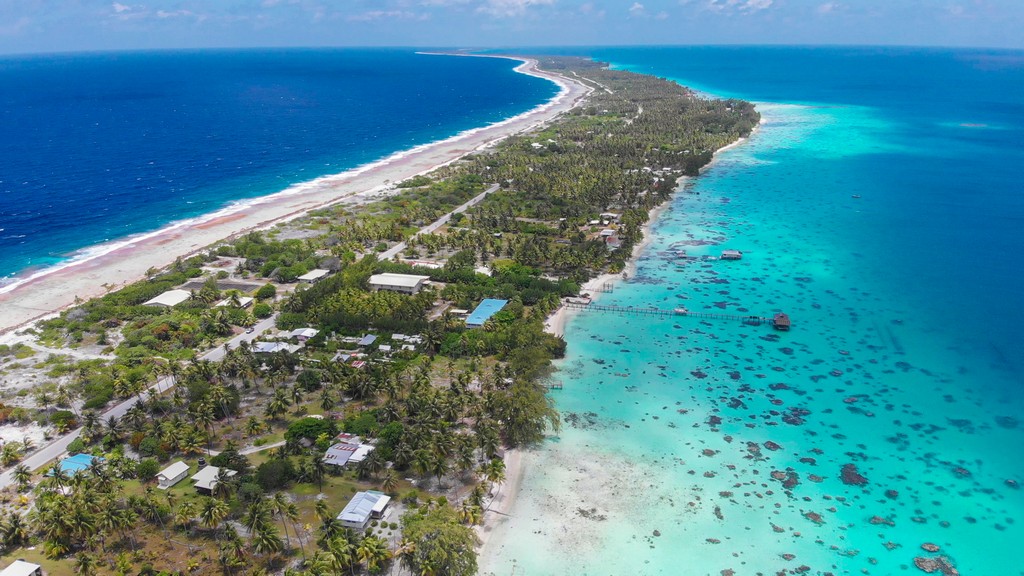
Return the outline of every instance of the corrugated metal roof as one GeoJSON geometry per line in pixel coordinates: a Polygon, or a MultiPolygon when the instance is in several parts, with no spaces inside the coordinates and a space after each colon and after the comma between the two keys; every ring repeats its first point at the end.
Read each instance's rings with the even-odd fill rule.
{"type": "Polygon", "coordinates": [[[358,492],[350,501],[337,517],[341,522],[359,525],[365,524],[375,509],[379,511],[390,501],[390,497],[380,492],[374,491],[358,492]]]}

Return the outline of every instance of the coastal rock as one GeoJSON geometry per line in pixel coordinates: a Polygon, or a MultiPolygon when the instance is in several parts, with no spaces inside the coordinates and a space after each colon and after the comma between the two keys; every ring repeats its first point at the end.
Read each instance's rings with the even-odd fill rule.
{"type": "Polygon", "coordinates": [[[1016,480],[1012,479],[1006,479],[1005,482],[1006,486],[1011,487],[1009,488],[1017,489],[1019,488],[1019,484],[1016,480]]]}
{"type": "Polygon", "coordinates": [[[660,531],[656,529],[653,532],[653,536],[658,537],[662,536],[661,535],[660,531]]]}
{"type": "Polygon", "coordinates": [[[885,495],[887,498],[894,499],[898,497],[898,493],[897,491],[892,489],[889,489],[885,491],[885,495]]]}
{"type": "Polygon", "coordinates": [[[925,573],[938,573],[947,576],[959,576],[959,572],[948,558],[944,556],[933,557],[935,558],[921,557],[914,558],[914,565],[925,573]]]}
{"type": "Polygon", "coordinates": [[[895,522],[893,520],[876,515],[870,518],[869,522],[874,525],[880,525],[895,526],[895,522]]]}
{"type": "Polygon", "coordinates": [[[867,484],[868,480],[858,472],[856,465],[851,463],[843,465],[841,472],[841,478],[844,484],[849,485],[862,486],[867,484]]]}
{"type": "Polygon", "coordinates": [[[816,524],[821,525],[825,523],[825,521],[821,515],[812,511],[808,511],[803,513],[804,516],[816,524]]]}
{"type": "Polygon", "coordinates": [[[923,550],[934,553],[939,551],[941,549],[938,545],[931,543],[925,543],[920,546],[923,550]]]}
{"type": "Polygon", "coordinates": [[[774,442],[769,440],[764,443],[764,447],[768,449],[769,450],[776,451],[781,449],[780,445],[774,442]]]}

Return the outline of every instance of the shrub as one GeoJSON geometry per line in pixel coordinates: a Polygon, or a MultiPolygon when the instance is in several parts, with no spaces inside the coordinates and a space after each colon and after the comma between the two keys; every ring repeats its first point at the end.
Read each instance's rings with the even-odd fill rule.
{"type": "Polygon", "coordinates": [[[260,302],[254,305],[252,312],[255,317],[260,318],[266,318],[270,316],[273,312],[273,308],[268,304],[260,302]]]}
{"type": "Polygon", "coordinates": [[[336,432],[334,421],[327,419],[305,417],[292,423],[285,432],[284,436],[287,441],[293,442],[303,438],[314,442],[319,437],[324,434],[332,437],[336,432]]]}
{"type": "Polygon", "coordinates": [[[276,295],[276,287],[272,284],[268,283],[258,289],[255,294],[255,297],[260,300],[273,299],[276,295]]]}
{"type": "Polygon", "coordinates": [[[160,442],[156,437],[148,436],[143,439],[138,445],[138,450],[141,455],[149,457],[156,456],[160,449],[160,442]]]}
{"type": "Polygon", "coordinates": [[[144,482],[150,480],[157,475],[160,469],[159,463],[154,458],[146,458],[139,462],[136,467],[136,475],[138,479],[144,482]]]}
{"type": "Polygon", "coordinates": [[[73,455],[78,454],[84,451],[86,447],[84,443],[81,438],[76,438],[71,442],[70,442],[67,448],[68,454],[73,455]]]}
{"type": "Polygon", "coordinates": [[[295,476],[295,469],[290,459],[286,458],[280,459],[273,459],[262,464],[258,468],[256,474],[256,480],[260,487],[266,490],[273,490],[282,488],[288,485],[295,476]]]}

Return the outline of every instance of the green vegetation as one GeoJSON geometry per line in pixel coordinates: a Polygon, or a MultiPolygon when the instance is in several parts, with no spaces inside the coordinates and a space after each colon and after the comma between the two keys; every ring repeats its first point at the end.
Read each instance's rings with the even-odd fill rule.
{"type": "MultiPolygon", "coordinates": [[[[105,455],[106,461],[71,478],[58,471],[38,484],[36,507],[20,537],[7,542],[8,550],[38,542],[48,557],[93,562],[99,571],[128,563],[119,573],[148,573],[145,567],[176,572],[251,574],[299,569],[310,575],[384,571],[399,563],[414,574],[467,575],[477,572],[473,525],[482,521],[490,486],[505,480],[500,448],[534,445],[559,428],[559,416],[543,384],[566,342],[543,331],[543,320],[596,274],[621,271],[651,209],[674,193],[681,177],[696,174],[716,149],[750,133],[759,116],[747,102],[703,100],[673,83],[572,59],[544,59],[547,69],[570,70],[597,88],[586,103],[542,130],[508,139],[498,147],[397,185],[398,194],[357,210],[331,207],[270,233],[251,233],[111,294],[83,304],[42,325],[41,339],[52,346],[103,347],[105,357],[79,361],[49,356],[38,367],[63,383],[40,386],[38,419],[61,431],[83,426],[72,450],[105,455]],[[313,327],[320,331],[296,352],[259,353],[244,340],[215,362],[197,359],[197,350],[216,347],[274,311],[277,330],[313,327]],[[410,506],[400,522],[375,522],[360,533],[341,528],[335,516],[357,489],[381,489],[410,506]],[[238,474],[219,478],[212,495],[195,495],[185,482],[157,497],[151,479],[168,462],[205,456],[211,464],[238,474]],[[323,462],[339,431],[357,435],[376,446],[360,463],[341,468],[323,462]],[[433,283],[414,295],[369,290],[368,277],[380,271],[428,275],[433,283]],[[483,327],[471,329],[452,310],[473,308],[485,297],[509,300],[483,327]],[[433,233],[411,237],[416,231],[494,184],[501,188],[433,233]],[[152,297],[185,285],[192,298],[170,309],[141,305],[152,297]],[[97,416],[109,400],[137,396],[140,401],[121,419],[97,416]],[[376,254],[406,239],[405,260],[435,259],[436,265],[377,260],[376,254]],[[315,284],[290,286],[298,276],[318,266],[335,272],[315,284]],[[144,391],[160,375],[175,382],[171,392],[151,396],[144,391]],[[258,299],[250,311],[240,306],[241,291],[258,299]],[[368,348],[357,343],[366,332],[380,339],[368,348]],[[437,493],[459,494],[452,505],[437,493]]],[[[287,333],[260,337],[296,343],[287,333]]],[[[26,352],[0,348],[0,359],[26,352]]],[[[32,478],[22,476],[18,488],[26,491],[32,478]]]]}

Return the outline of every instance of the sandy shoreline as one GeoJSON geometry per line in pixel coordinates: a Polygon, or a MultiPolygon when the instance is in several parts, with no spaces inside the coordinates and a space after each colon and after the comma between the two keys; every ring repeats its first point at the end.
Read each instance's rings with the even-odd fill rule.
{"type": "Polygon", "coordinates": [[[507,137],[547,122],[576,105],[591,89],[564,76],[538,70],[536,61],[528,58],[504,57],[524,62],[515,71],[553,81],[561,91],[551,100],[520,115],[495,124],[464,132],[448,139],[400,152],[377,162],[339,174],[296,185],[280,193],[231,206],[201,218],[176,223],[154,232],[88,249],[92,255],[56,268],[41,271],[0,292],[0,334],[60,311],[75,304],[77,299],[90,299],[142,278],[149,269],[166,267],[177,258],[189,256],[223,240],[299,217],[311,211],[357,196],[372,196],[387,192],[389,183],[396,183],[452,162],[468,154],[491,146],[507,137]]]}

